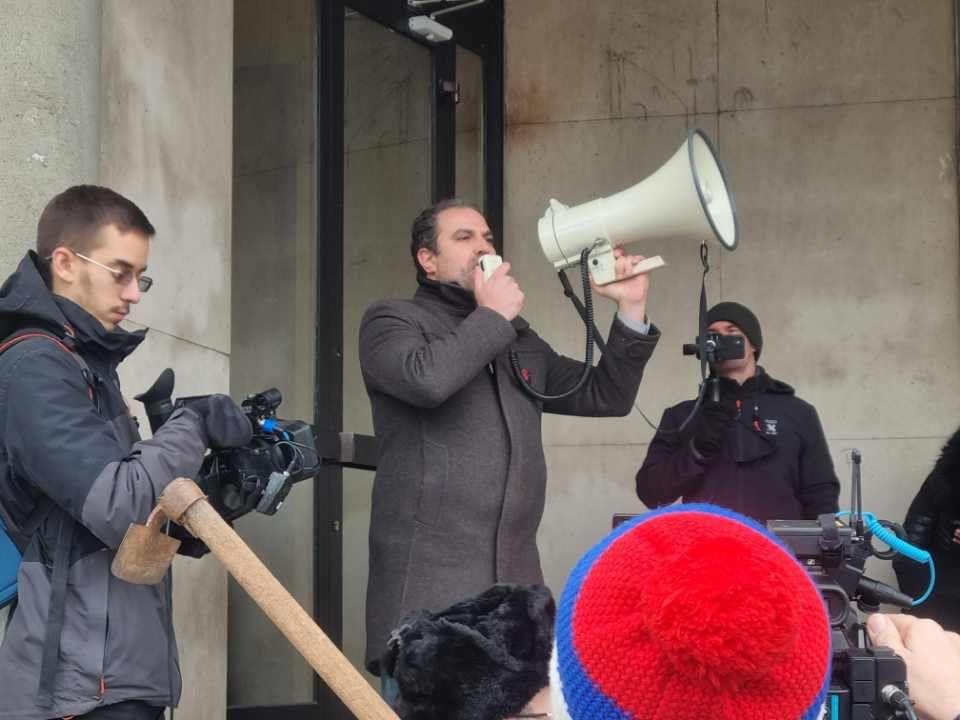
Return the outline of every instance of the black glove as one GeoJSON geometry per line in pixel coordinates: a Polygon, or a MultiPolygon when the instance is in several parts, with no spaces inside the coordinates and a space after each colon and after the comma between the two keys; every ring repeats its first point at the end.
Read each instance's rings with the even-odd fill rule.
{"type": "Polygon", "coordinates": [[[691,442],[695,450],[705,461],[712,462],[721,454],[723,437],[733,420],[731,413],[723,404],[711,401],[707,401],[702,405],[700,422],[691,442]]]}
{"type": "Polygon", "coordinates": [[[213,394],[201,401],[190,403],[188,407],[194,409],[203,419],[209,446],[212,450],[218,450],[243,446],[251,442],[253,430],[251,423],[240,407],[234,403],[230,397],[220,394],[213,394]]]}
{"type": "Polygon", "coordinates": [[[168,527],[167,535],[181,542],[176,554],[199,559],[211,551],[204,542],[194,537],[183,527],[175,523],[171,522],[168,527]]]}

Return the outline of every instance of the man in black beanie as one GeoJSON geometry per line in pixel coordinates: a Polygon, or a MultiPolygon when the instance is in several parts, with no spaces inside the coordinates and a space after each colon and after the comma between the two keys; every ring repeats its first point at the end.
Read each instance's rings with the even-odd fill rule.
{"type": "Polygon", "coordinates": [[[757,364],[763,345],[760,323],[753,312],[737,302],[722,302],[712,307],[707,314],[708,332],[744,336],[745,357],[711,364],[711,374],[719,380],[720,402],[708,398],[682,432],[676,432],[696,404],[692,399],[667,409],[636,478],[637,495],[650,508],[661,506],[682,498],[684,502],[712,503],[733,509],[763,522],[772,519],[815,519],[820,513],[837,512],[839,487],[820,421],[814,407],[794,395],[793,387],[770,376],[757,364]]]}

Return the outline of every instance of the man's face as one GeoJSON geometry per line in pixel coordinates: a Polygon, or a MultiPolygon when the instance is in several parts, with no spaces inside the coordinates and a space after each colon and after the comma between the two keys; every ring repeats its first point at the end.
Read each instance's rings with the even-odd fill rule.
{"type": "Polygon", "coordinates": [[[54,262],[67,270],[63,273],[55,272],[54,291],[80,305],[98,320],[108,330],[113,330],[120,321],[128,315],[132,305],[140,302],[141,292],[138,285],[138,278],[146,270],[149,248],[149,239],[138,231],[121,232],[113,224],[102,227],[97,233],[91,250],[83,254],[90,260],[84,260],[68,248],[56,248],[54,262]],[[117,276],[105,268],[121,271],[128,270],[129,282],[119,282],[117,276]],[[68,253],[58,260],[58,254],[68,253]]]}
{"type": "Polygon", "coordinates": [[[743,369],[756,369],[755,348],[740,328],[735,324],[728,321],[719,320],[712,323],[708,326],[708,332],[723,335],[738,335],[744,338],[744,357],[740,359],[727,360],[713,365],[716,374],[722,376],[732,371],[737,371],[743,369]]]}
{"type": "Polygon", "coordinates": [[[468,290],[473,291],[473,274],[479,259],[482,255],[495,253],[492,233],[483,215],[471,208],[448,208],[437,215],[437,249],[435,253],[424,247],[418,253],[418,259],[427,277],[435,281],[455,283],[468,290]]]}

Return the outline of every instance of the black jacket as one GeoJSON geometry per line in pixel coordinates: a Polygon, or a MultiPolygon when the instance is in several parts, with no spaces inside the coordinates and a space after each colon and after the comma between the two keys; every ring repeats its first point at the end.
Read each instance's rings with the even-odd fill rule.
{"type": "Polygon", "coordinates": [[[177,410],[151,440],[141,441],[123,399],[116,370],[119,363],[143,341],[144,332],[106,331],[98,320],[70,300],[52,295],[40,277],[31,251],[0,289],[0,339],[26,328],[40,328],[70,341],[91,370],[94,400],[76,358],[46,338],[25,339],[0,354],[0,511],[7,526],[19,527],[44,496],[54,503],[26,549],[18,576],[19,601],[0,648],[0,720],[38,720],[86,713],[98,706],[136,699],[158,706],[176,705],[181,685],[170,607],[170,574],[158,586],[130,585],[110,575],[110,563],[130,523],[144,523],[162,490],[175,477],[197,475],[207,442],[200,417],[191,410],[177,410]],[[38,690],[58,534],[68,518],[74,519],[62,626],[51,704],[38,705],[38,690]]]}
{"type": "MultiPolygon", "coordinates": [[[[916,546],[928,550],[933,557],[936,570],[936,584],[930,599],[908,611],[914,614],[934,619],[950,631],[960,631],[960,544],[953,542],[954,532],[960,522],[960,429],[948,441],[934,467],[909,507],[904,524],[910,542],[916,546]]],[[[925,593],[929,580],[929,569],[899,555],[892,563],[902,591],[916,598],[925,593]]]]}
{"type": "Polygon", "coordinates": [[[734,380],[720,379],[722,403],[730,402],[731,396],[740,401],[742,410],[723,436],[721,454],[711,464],[696,458],[690,442],[702,419],[700,411],[679,436],[675,431],[693,409],[694,401],[687,401],[666,410],[642,466],[635,477],[638,497],[650,508],[671,503],[680,498],[685,502],[712,503],[735,510],[763,522],[772,519],[815,519],[819,514],[838,511],[839,485],[818,416],[813,406],[795,396],[793,388],[769,376],[761,367],[755,376],[739,386],[734,380]]]}

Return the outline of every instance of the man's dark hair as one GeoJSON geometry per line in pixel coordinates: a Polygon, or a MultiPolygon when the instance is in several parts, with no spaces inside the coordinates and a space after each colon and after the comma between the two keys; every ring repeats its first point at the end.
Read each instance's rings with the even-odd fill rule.
{"type": "Polygon", "coordinates": [[[437,216],[445,210],[453,208],[469,208],[481,212],[478,206],[455,197],[442,200],[426,208],[414,219],[411,230],[411,254],[417,273],[418,280],[425,279],[425,273],[417,257],[418,251],[422,248],[428,248],[432,253],[437,253],[437,216]]]}
{"type": "Polygon", "coordinates": [[[38,222],[36,251],[41,261],[41,271],[46,282],[50,283],[48,259],[57,247],[67,247],[82,253],[87,253],[94,249],[95,236],[102,227],[113,224],[121,232],[137,231],[149,239],[155,235],[155,229],[140,208],[130,200],[108,188],[94,185],[77,185],[69,188],[56,196],[47,204],[38,222]]]}

